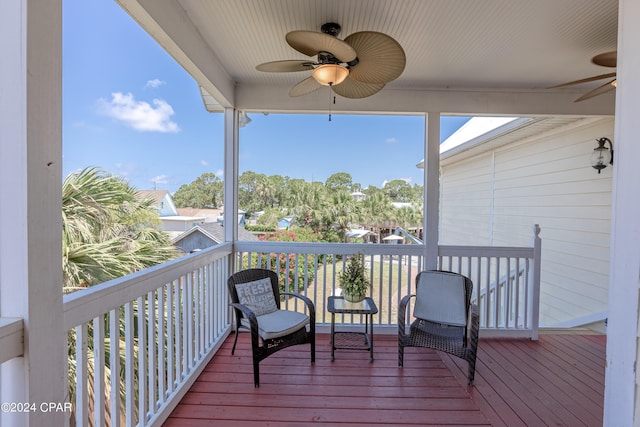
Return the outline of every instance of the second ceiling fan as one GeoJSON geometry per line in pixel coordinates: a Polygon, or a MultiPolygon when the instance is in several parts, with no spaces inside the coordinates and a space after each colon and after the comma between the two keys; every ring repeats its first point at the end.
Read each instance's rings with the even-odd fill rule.
{"type": "Polygon", "coordinates": [[[388,83],[400,76],[405,68],[406,60],[404,51],[398,42],[389,36],[380,32],[366,31],[353,33],[343,40],[336,38],[342,28],[337,23],[327,23],[321,26],[321,32],[300,30],[287,33],[285,39],[292,48],[310,57],[317,57],[316,60],[283,60],[264,63],[257,66],[257,70],[267,72],[286,72],[313,71],[311,76],[303,80],[291,88],[289,95],[293,97],[309,94],[324,86],[331,86],[334,92],[346,98],[365,98],[378,92],[388,83]]]}
{"type": "MultiPolygon", "coordinates": [[[[617,85],[616,72],[612,72],[569,82],[549,87],[552,88],[559,88],[584,83],[605,79],[612,79],[605,83],[577,98],[574,102],[577,102],[592,98],[615,89],[617,85]]],[[[597,55],[592,58],[592,62],[597,65],[613,68],[617,67],[617,51],[612,51],[597,55]]]]}

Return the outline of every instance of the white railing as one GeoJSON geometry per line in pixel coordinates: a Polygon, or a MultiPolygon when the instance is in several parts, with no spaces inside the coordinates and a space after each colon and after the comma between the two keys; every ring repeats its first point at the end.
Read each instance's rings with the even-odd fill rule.
{"type": "MultiPolygon", "coordinates": [[[[372,285],[371,294],[380,310],[373,318],[377,333],[397,333],[397,305],[403,296],[415,292],[415,278],[425,264],[425,248],[419,245],[375,244],[345,244],[238,241],[234,245],[227,243],[115,280],[64,297],[64,326],[69,336],[69,390],[74,409],[73,416],[77,426],[100,425],[161,425],[222,344],[231,330],[226,281],[232,270],[259,266],[274,269],[281,274],[283,286],[304,294],[315,301],[318,331],[327,330],[330,318],[325,308],[327,297],[338,292],[337,274],[344,268],[348,255],[363,253],[372,285]]],[[[474,297],[480,296],[482,336],[507,336],[537,338],[537,320],[539,284],[540,241],[537,234],[532,248],[439,246],[438,267],[467,274],[474,282],[474,297]]],[[[346,315],[335,320],[341,324],[358,324],[365,321],[357,316],[346,315]]],[[[287,309],[305,310],[295,299],[284,300],[287,309]]]]}
{"type": "MultiPolygon", "coordinates": [[[[373,318],[379,332],[396,333],[398,303],[403,296],[415,292],[415,278],[424,264],[424,247],[419,245],[375,244],[345,244],[238,241],[235,246],[236,264],[239,268],[258,267],[269,268],[280,272],[281,278],[287,278],[289,290],[299,292],[311,298],[316,306],[316,318],[320,329],[331,321],[324,307],[327,297],[335,294],[338,287],[337,274],[343,269],[348,255],[362,252],[372,286],[371,294],[380,311],[373,318]]],[[[533,247],[451,246],[439,246],[438,268],[467,275],[474,283],[474,300],[479,302],[482,337],[499,336],[537,338],[538,330],[540,252],[539,229],[536,225],[533,247]],[[519,273],[503,277],[505,273],[513,270],[519,273]]],[[[347,323],[361,323],[363,319],[348,316],[337,321],[347,323]]]]}
{"type": "Polygon", "coordinates": [[[24,350],[23,341],[23,320],[19,318],[0,318],[0,364],[22,355],[24,350]]]}
{"type": "Polygon", "coordinates": [[[535,224],[532,247],[483,247],[439,246],[439,268],[460,273],[469,277],[475,285],[472,299],[479,305],[481,337],[522,337],[537,339],[539,326],[540,270],[541,248],[540,227],[535,224]]]}
{"type": "Polygon", "coordinates": [[[226,281],[229,275],[232,244],[225,244],[102,284],[83,291],[64,296],[64,325],[69,337],[69,390],[76,426],[160,425],[177,404],[229,333],[230,327],[226,281]]]}

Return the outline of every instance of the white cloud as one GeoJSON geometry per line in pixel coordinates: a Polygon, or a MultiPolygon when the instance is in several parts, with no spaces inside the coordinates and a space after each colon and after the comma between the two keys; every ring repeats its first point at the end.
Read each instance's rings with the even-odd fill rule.
{"type": "Polygon", "coordinates": [[[154,79],[147,81],[145,85],[145,88],[150,88],[148,87],[155,88],[156,88],[162,85],[166,84],[166,82],[158,79],[154,79]]]}
{"type": "Polygon", "coordinates": [[[222,169],[218,169],[215,173],[216,176],[220,178],[222,178],[224,175],[224,170],[222,169]]]}
{"type": "Polygon", "coordinates": [[[103,114],[114,118],[139,131],[149,132],[175,133],[180,131],[178,124],[169,119],[174,113],[173,107],[165,101],[160,99],[156,99],[152,100],[153,106],[144,101],[136,101],[131,93],[124,94],[120,92],[112,93],[111,102],[101,99],[98,101],[102,109],[103,114]]]}
{"type": "Polygon", "coordinates": [[[209,163],[205,160],[201,160],[200,162],[202,166],[208,166],[209,163]]]}
{"type": "Polygon", "coordinates": [[[151,179],[150,182],[156,184],[167,184],[168,182],[168,176],[164,174],[157,176],[156,177],[151,179]]]}
{"type": "Polygon", "coordinates": [[[385,140],[385,142],[391,144],[395,144],[399,142],[399,140],[398,139],[394,137],[390,137],[385,140]]]}

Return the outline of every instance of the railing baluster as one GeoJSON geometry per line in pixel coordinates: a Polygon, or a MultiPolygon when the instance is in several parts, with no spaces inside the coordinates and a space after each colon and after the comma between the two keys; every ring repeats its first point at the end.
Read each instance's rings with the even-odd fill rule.
{"type": "Polygon", "coordinates": [[[145,330],[146,310],[144,297],[139,297],[137,300],[138,347],[138,367],[137,371],[139,375],[138,380],[138,411],[139,421],[143,426],[146,422],[147,417],[146,406],[146,400],[147,400],[145,376],[147,372],[146,365],[146,347],[145,330]]]}
{"type": "Polygon", "coordinates": [[[114,309],[109,312],[109,355],[110,383],[109,398],[110,396],[110,418],[112,427],[120,427],[120,377],[121,373],[120,360],[120,309],[114,309]]]}
{"type": "Polygon", "coordinates": [[[183,356],[184,358],[184,372],[188,372],[191,368],[193,359],[193,297],[191,291],[191,278],[192,274],[191,273],[187,275],[184,286],[183,303],[184,305],[182,315],[184,338],[182,341],[184,348],[183,356]]]}
{"type": "Polygon", "coordinates": [[[168,397],[174,389],[174,374],[175,370],[174,347],[174,327],[175,323],[174,294],[176,287],[175,281],[171,281],[167,286],[167,349],[167,382],[166,393],[168,397]]]}
{"type": "Polygon", "coordinates": [[[88,346],[88,337],[87,339],[88,329],[87,324],[83,324],[75,328],[76,338],[75,342],[76,352],[75,356],[76,364],[75,406],[76,416],[76,426],[84,427],[88,426],[88,368],[87,360],[88,346]]]}
{"type": "Polygon", "coordinates": [[[147,339],[148,359],[147,370],[146,374],[148,383],[148,410],[151,415],[155,412],[156,374],[156,348],[155,344],[156,330],[156,310],[155,291],[147,293],[147,302],[148,306],[147,311],[147,326],[148,332],[147,339]]]}
{"type": "Polygon", "coordinates": [[[133,302],[130,302],[125,305],[125,377],[126,395],[125,410],[127,427],[133,426],[136,422],[134,417],[135,409],[135,403],[137,396],[134,372],[134,362],[135,346],[134,341],[135,337],[134,332],[134,309],[133,302]]]}
{"type": "Polygon", "coordinates": [[[93,425],[101,427],[105,425],[105,396],[104,385],[105,381],[104,356],[104,317],[101,315],[93,319],[93,353],[94,357],[93,382],[93,425]]]}
{"type": "Polygon", "coordinates": [[[166,286],[159,288],[157,295],[157,309],[158,313],[157,317],[158,321],[157,332],[158,336],[157,345],[158,368],[157,379],[157,395],[156,400],[158,403],[157,407],[161,407],[165,399],[165,379],[166,375],[165,371],[166,363],[165,345],[166,329],[165,297],[166,286]]]}

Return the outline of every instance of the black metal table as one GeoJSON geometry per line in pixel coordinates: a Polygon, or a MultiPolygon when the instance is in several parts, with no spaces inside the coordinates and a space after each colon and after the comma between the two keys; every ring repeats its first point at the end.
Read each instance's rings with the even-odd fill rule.
{"type": "Polygon", "coordinates": [[[366,297],[363,301],[356,303],[346,302],[342,296],[329,296],[327,308],[331,315],[331,360],[334,361],[334,350],[339,349],[366,350],[370,352],[370,361],[373,361],[373,315],[377,313],[378,309],[372,298],[366,297]],[[364,332],[335,332],[335,314],[357,314],[364,315],[365,319],[365,327],[364,332]]]}

